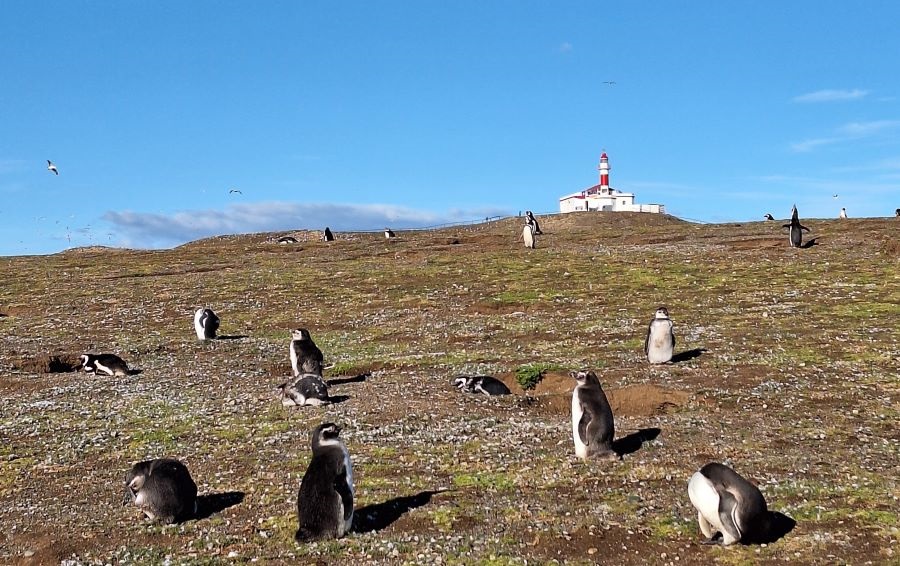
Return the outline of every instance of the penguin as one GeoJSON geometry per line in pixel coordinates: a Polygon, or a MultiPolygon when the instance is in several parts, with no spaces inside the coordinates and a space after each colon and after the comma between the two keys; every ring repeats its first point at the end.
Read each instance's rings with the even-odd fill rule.
{"type": "Polygon", "coordinates": [[[297,239],[295,237],[291,236],[283,236],[276,241],[280,244],[282,244],[297,243],[297,239]]]}
{"type": "Polygon", "coordinates": [[[523,227],[523,231],[522,233],[526,248],[535,249],[536,245],[535,229],[534,226],[535,225],[527,224],[523,227]]]}
{"type": "Polygon", "coordinates": [[[86,372],[103,372],[111,376],[126,376],[131,373],[125,361],[115,354],[84,354],[80,356],[81,364],[81,368],[86,372]]]}
{"type": "Polygon", "coordinates": [[[58,176],[59,174],[57,166],[53,164],[51,160],[47,160],[48,166],[47,164],[47,169],[51,172],[58,176]]]}
{"type": "Polygon", "coordinates": [[[747,543],[764,540],[770,534],[774,521],[773,514],[768,511],[766,502],[760,490],[730,468],[722,464],[713,462],[707,464],[693,474],[688,483],[688,494],[691,502],[698,512],[698,521],[701,532],[708,538],[702,544],[721,544],[727,546],[738,542],[747,543]],[[721,538],[717,538],[716,534],[721,534],[721,538]]]}
{"type": "Polygon", "coordinates": [[[673,328],[673,323],[670,318],[666,306],[660,306],[657,310],[654,317],[650,322],[645,340],[644,350],[650,364],[661,364],[671,361],[674,352],[675,340],[673,328]]]}
{"type": "Polygon", "coordinates": [[[296,377],[302,374],[310,373],[322,376],[323,372],[323,356],[321,351],[312,340],[309,331],[303,327],[292,331],[292,340],[290,344],[290,358],[294,376],[296,377]]]}
{"type": "Polygon", "coordinates": [[[282,406],[297,406],[310,405],[319,406],[330,402],[330,398],[326,384],[320,375],[312,373],[306,373],[280,385],[282,406]]]}
{"type": "Polygon", "coordinates": [[[895,217],[900,217],[900,208],[897,208],[895,211],[895,217]]]}
{"type": "Polygon", "coordinates": [[[572,393],[572,420],[573,438],[576,456],[583,459],[593,458],[608,459],[618,459],[619,457],[612,447],[614,436],[614,421],[612,411],[599,380],[593,371],[570,371],[570,375],[578,382],[572,393]]]}
{"type": "Polygon", "coordinates": [[[791,222],[782,226],[790,228],[789,234],[790,247],[800,247],[802,243],[802,230],[809,232],[808,228],[800,224],[799,217],[796,205],[793,205],[792,210],[791,222]]]}
{"type": "Polygon", "coordinates": [[[490,396],[503,395],[507,395],[511,393],[508,387],[501,381],[491,376],[459,376],[453,379],[453,384],[462,391],[470,393],[478,393],[490,396]]]}
{"type": "Polygon", "coordinates": [[[769,221],[773,221],[775,220],[772,214],[770,213],[768,213],[764,215],[765,220],[769,221]]]}
{"type": "Polygon", "coordinates": [[[127,473],[125,480],[126,488],[122,506],[132,503],[139,507],[149,519],[169,524],[182,521],[197,516],[197,487],[186,466],[180,461],[173,459],[155,459],[136,463],[127,473]]]}
{"type": "Polygon", "coordinates": [[[199,309],[195,312],[194,319],[194,327],[198,340],[210,340],[215,339],[217,330],[220,324],[220,319],[209,307],[199,309]]]}
{"type": "Polygon", "coordinates": [[[846,219],[848,218],[847,214],[846,209],[845,207],[842,207],[839,214],[839,218],[842,219],[846,219]]]}
{"type": "Polygon", "coordinates": [[[348,450],[338,436],[342,429],[333,423],[323,423],[311,432],[312,458],[302,479],[297,499],[299,527],[295,535],[295,540],[300,543],[331,538],[339,538],[348,532],[352,524],[353,515],[354,493],[352,463],[348,450]]]}
{"type": "Polygon", "coordinates": [[[323,241],[327,242],[334,241],[334,236],[331,231],[329,227],[325,227],[325,228],[323,232],[323,241]]]}
{"type": "Polygon", "coordinates": [[[533,225],[534,229],[534,234],[539,235],[543,235],[543,234],[535,217],[531,210],[526,210],[525,214],[526,216],[526,224],[533,225]]]}
{"type": "Polygon", "coordinates": [[[390,239],[395,237],[395,233],[389,228],[385,228],[384,233],[384,235],[386,239],[390,239]]]}

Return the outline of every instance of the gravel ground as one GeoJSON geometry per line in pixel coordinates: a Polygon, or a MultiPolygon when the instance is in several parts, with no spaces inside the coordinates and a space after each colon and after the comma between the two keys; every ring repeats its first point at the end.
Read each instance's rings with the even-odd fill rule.
{"type": "Polygon", "coordinates": [[[163,251],[82,249],[49,256],[0,259],[0,562],[54,564],[161,563],[482,564],[898,563],[900,436],[900,247],[895,220],[804,221],[816,243],[807,249],[790,249],[779,222],[698,226],[655,215],[589,213],[542,217],[537,250],[525,250],[515,220],[427,232],[401,232],[389,242],[374,234],[343,234],[327,245],[297,231],[298,244],[273,244],[284,233],[218,237],[163,251]],[[759,485],[771,508],[794,518],[796,527],[775,543],[726,549],[703,546],[686,488],[690,475],[708,461],[723,461],[759,485]],[[354,530],[342,540],[296,544],[296,493],[310,456],[309,431],[322,421],[338,422],[353,458],[357,498],[354,530]],[[135,461],[167,456],[186,462],[201,493],[200,517],[177,525],[156,525],[121,503],[125,473],[135,461]],[[609,395],[624,456],[621,462],[582,462],[573,457],[568,370],[594,368],[609,395]],[[290,375],[288,348],[290,328],[308,327],[331,367],[324,375],[337,402],[323,407],[283,408],[275,388],[290,375]],[[646,325],[659,303],[668,305],[678,338],[678,362],[650,368],[641,354],[646,325]],[[71,371],[79,353],[117,352],[135,369],[134,376],[106,377],[71,371]],[[511,386],[514,394],[500,399],[466,395],[449,386],[452,376],[465,373],[494,374],[511,386]],[[192,312],[207,304],[221,316],[221,339],[203,344],[193,337],[192,312]],[[544,372],[535,390],[522,391],[515,378],[522,369],[544,372]]]}

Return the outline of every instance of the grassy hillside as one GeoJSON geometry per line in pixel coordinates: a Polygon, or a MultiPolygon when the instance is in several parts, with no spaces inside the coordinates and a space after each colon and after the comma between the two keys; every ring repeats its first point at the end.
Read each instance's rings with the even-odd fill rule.
{"type": "Polygon", "coordinates": [[[537,250],[524,249],[516,219],[430,232],[402,232],[392,241],[379,234],[341,234],[329,244],[300,231],[297,244],[275,245],[276,234],[218,237],[163,251],[84,249],[43,257],[0,258],[0,562],[55,563],[72,557],[81,562],[249,562],[512,564],[543,562],[642,564],[896,562],[898,558],[900,439],[900,220],[804,220],[816,245],[792,250],[780,222],[700,226],[657,215],[578,213],[542,218],[537,250]],[[703,546],[686,488],[690,475],[708,461],[723,461],[758,484],[770,506],[796,519],[796,528],[774,544],[727,549],[703,546]],[[326,419],[339,423],[355,464],[357,529],[343,540],[307,545],[295,544],[297,489],[310,457],[309,430],[326,419]],[[203,518],[171,527],[147,523],[134,507],[121,507],[125,471],[137,460],[164,456],[182,458],[199,485],[203,518]],[[621,463],[576,461],[571,441],[569,369],[594,368],[610,397],[625,454],[621,463]],[[324,407],[282,408],[275,389],[289,374],[289,331],[300,325],[308,328],[332,367],[325,375],[340,402],[324,407]],[[646,325],[658,305],[665,303],[676,325],[678,363],[650,368],[642,353],[646,325]],[[126,378],[66,372],[85,351],[118,353],[140,372],[126,378]],[[504,398],[473,397],[451,388],[450,379],[461,372],[497,375],[513,386],[515,394],[504,398]],[[224,339],[202,344],[193,336],[192,312],[206,304],[220,314],[224,339]],[[516,374],[544,372],[536,388],[523,393],[515,384],[516,374]]]}

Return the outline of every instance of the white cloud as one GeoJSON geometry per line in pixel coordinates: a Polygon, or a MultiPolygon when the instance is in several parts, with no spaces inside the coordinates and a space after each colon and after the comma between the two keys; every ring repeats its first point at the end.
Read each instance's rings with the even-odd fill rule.
{"type": "Polygon", "coordinates": [[[855,122],[846,124],[838,129],[838,132],[847,136],[858,137],[863,137],[873,135],[882,131],[900,126],[900,120],[878,120],[880,121],[860,122],[855,122]]]}
{"type": "Polygon", "coordinates": [[[803,103],[829,102],[836,101],[856,100],[863,98],[869,94],[869,91],[860,89],[844,90],[825,89],[797,96],[792,99],[794,102],[803,103]]]}
{"type": "Polygon", "coordinates": [[[102,218],[114,226],[116,232],[134,247],[165,247],[215,235],[243,233],[266,232],[301,229],[322,229],[328,225],[333,231],[379,230],[387,226],[396,229],[420,228],[449,223],[482,219],[486,217],[509,214],[506,210],[491,208],[464,210],[452,210],[439,213],[383,204],[356,205],[324,203],[262,202],[230,205],[224,210],[207,210],[185,211],[169,214],[107,211],[102,218]]]}
{"type": "Polygon", "coordinates": [[[569,42],[564,42],[558,46],[557,50],[561,53],[567,53],[572,51],[573,47],[573,45],[569,42]]]}
{"type": "Polygon", "coordinates": [[[822,146],[861,139],[874,136],[885,131],[900,127],[900,120],[876,120],[878,121],[860,122],[851,122],[839,127],[835,131],[837,135],[830,137],[814,138],[792,143],[790,146],[793,152],[807,152],[822,146]]]}

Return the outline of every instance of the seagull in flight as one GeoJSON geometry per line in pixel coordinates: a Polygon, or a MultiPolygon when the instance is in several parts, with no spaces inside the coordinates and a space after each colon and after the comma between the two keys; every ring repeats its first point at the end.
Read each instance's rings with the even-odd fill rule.
{"type": "Polygon", "coordinates": [[[833,194],[833,198],[836,199],[837,199],[839,195],[837,194],[833,194]]]}
{"type": "Polygon", "coordinates": [[[616,83],[616,81],[603,81],[603,85],[604,84],[611,86],[615,85],[616,83]]]}
{"type": "Polygon", "coordinates": [[[47,169],[52,172],[58,176],[59,174],[58,170],[55,164],[52,163],[52,161],[48,160],[47,161],[48,164],[47,169]]]}
{"type": "Polygon", "coordinates": [[[243,194],[242,193],[240,190],[236,189],[230,189],[229,192],[229,194],[235,193],[239,194],[243,194]]]}

